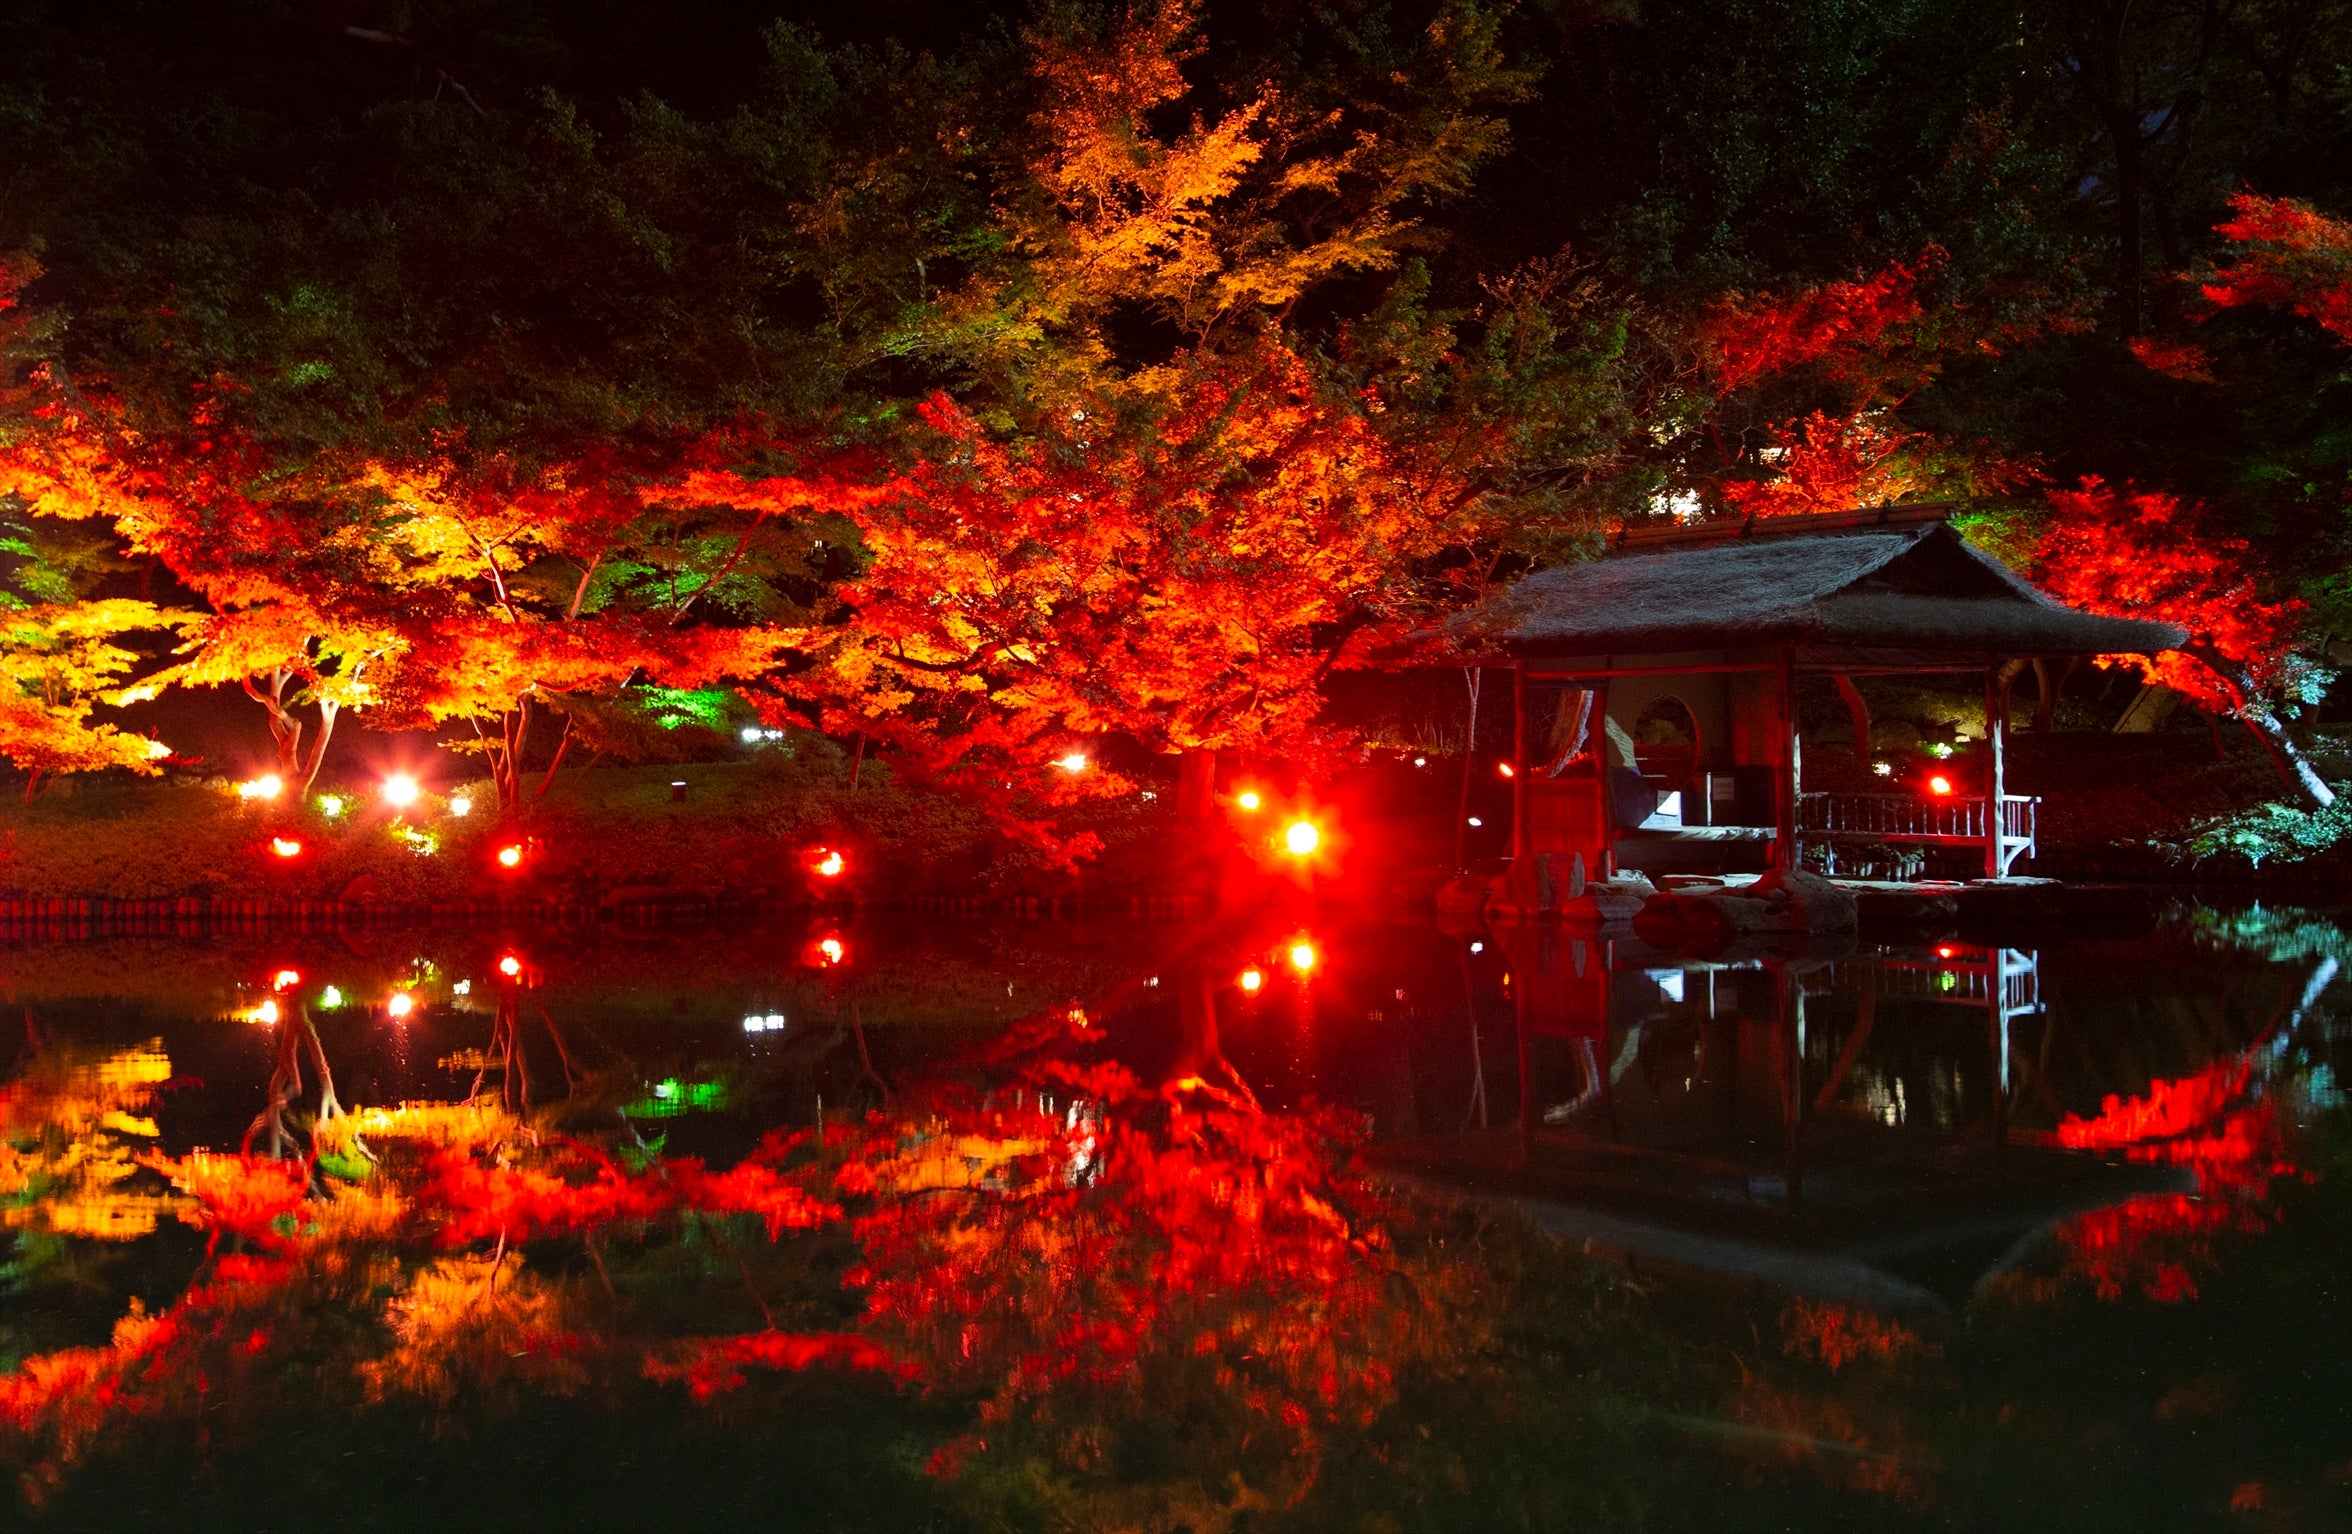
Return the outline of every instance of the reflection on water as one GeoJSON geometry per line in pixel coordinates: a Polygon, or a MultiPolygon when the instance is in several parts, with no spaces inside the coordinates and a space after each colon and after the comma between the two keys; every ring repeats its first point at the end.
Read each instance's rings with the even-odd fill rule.
{"type": "Polygon", "coordinates": [[[535,1507],[630,1483],[599,1434],[707,1461],[791,1422],[828,1462],[753,1454],[762,1497],[858,1479],[828,1521],[1161,1527],[1699,1521],[1757,1514],[1979,1520],[2188,1527],[2232,1509],[2319,1528],[2352,1509],[2352,1382],[2277,1359],[2351,1358],[2328,1298],[2345,1280],[2342,928],[2302,912],[2191,913],[2132,939],[1961,942],[1679,955],[1626,939],[1557,931],[1052,928],[966,933],[830,925],[619,944],[607,936],[433,934],[28,948],[6,956],[24,1041],[0,1105],[0,1200],[14,1244],[0,1283],[0,1446],[41,1515],[76,1527],[205,1485],[241,1514],[261,1484],[377,1482],[386,1507],[425,1513],[483,1493],[429,1446],[563,1421],[535,1507]],[[2292,1399],[2293,1431],[2233,1430],[2292,1399]]]}

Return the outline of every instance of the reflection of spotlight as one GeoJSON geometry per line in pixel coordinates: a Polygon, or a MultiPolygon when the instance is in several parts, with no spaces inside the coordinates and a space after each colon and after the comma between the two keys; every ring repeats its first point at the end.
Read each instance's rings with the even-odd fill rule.
{"type": "Polygon", "coordinates": [[[1252,968],[1243,972],[1240,977],[1240,985],[1245,992],[1255,992],[1260,989],[1263,983],[1263,975],[1259,970],[1252,968]]]}
{"type": "Polygon", "coordinates": [[[388,1014],[396,1020],[409,1016],[414,1006],[414,999],[408,991],[394,992],[389,998],[386,1005],[388,1014]]]}
{"type": "Polygon", "coordinates": [[[382,790],[385,800],[395,808],[405,808],[415,803],[419,795],[419,787],[413,776],[406,774],[395,774],[385,779],[382,790]]]}
{"type": "Polygon", "coordinates": [[[1301,941],[1290,946],[1288,957],[1293,967],[1303,973],[1312,969],[1317,960],[1316,951],[1310,943],[1301,941]]]}
{"type": "Polygon", "coordinates": [[[280,837],[272,840],[271,845],[273,852],[281,858],[290,858],[298,856],[303,851],[303,844],[297,840],[280,837]]]}
{"type": "Polygon", "coordinates": [[[1261,807],[1262,799],[1256,791],[1243,791],[1237,798],[1237,803],[1242,810],[1249,811],[1255,811],[1261,807]]]}
{"type": "Polygon", "coordinates": [[[522,848],[518,845],[509,845],[500,849],[497,855],[497,860],[502,866],[510,869],[518,866],[523,857],[522,848]]]}
{"type": "Polygon", "coordinates": [[[1320,844],[1320,831],[1311,821],[1300,820],[1289,825],[1284,832],[1285,847],[1291,855],[1303,857],[1313,853],[1320,844]]]}
{"type": "Polygon", "coordinates": [[[522,967],[521,961],[515,956],[510,954],[501,958],[498,963],[498,968],[501,973],[510,978],[518,976],[522,967]]]}

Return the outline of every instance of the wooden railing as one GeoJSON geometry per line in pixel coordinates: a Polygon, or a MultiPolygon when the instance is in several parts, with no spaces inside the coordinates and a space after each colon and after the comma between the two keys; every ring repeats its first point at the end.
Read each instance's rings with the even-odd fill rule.
{"type": "MultiPolygon", "coordinates": [[[[1995,841],[1988,829],[1988,800],[1983,797],[1927,797],[1905,794],[1806,793],[1798,798],[1797,831],[1799,840],[1985,846],[1995,841]]],[[[2034,855],[2039,798],[2004,794],[1998,806],[1998,838],[1988,870],[2006,878],[2017,859],[2034,855]]]]}

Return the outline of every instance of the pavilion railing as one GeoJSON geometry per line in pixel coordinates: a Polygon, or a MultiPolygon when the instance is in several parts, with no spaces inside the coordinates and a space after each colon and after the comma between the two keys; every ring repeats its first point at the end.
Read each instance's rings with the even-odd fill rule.
{"type": "MultiPolygon", "coordinates": [[[[1984,797],[1926,797],[1904,794],[1807,793],[1798,795],[1797,830],[1799,841],[1904,843],[1926,845],[1986,845],[1994,840],[1988,828],[1988,800],[1984,797]]],[[[2034,855],[2038,824],[2038,797],[2003,794],[1998,805],[1997,875],[2005,878],[2018,858],[2034,855]]]]}

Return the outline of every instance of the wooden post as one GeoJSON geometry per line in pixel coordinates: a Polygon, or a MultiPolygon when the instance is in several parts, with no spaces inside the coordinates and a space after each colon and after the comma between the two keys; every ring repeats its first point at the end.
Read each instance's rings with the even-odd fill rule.
{"type": "Polygon", "coordinates": [[[2003,805],[2005,794],[2005,740],[2006,690],[1999,663],[1987,666],[1985,678],[1985,724],[1989,758],[1985,812],[1986,878],[1997,880],[2003,877],[2002,859],[2003,805]]]}
{"type": "Polygon", "coordinates": [[[1512,665],[1513,737],[1512,758],[1512,824],[1510,844],[1514,861],[1526,856],[1528,844],[1527,829],[1527,810],[1529,763],[1528,691],[1525,664],[1515,660],[1512,665]]]}
{"type": "Polygon", "coordinates": [[[1800,746],[1792,649],[1784,648],[1779,651],[1779,759],[1776,777],[1775,836],[1772,866],[1783,874],[1800,866],[1797,840],[1798,804],[1801,776],[1800,746]]]}

